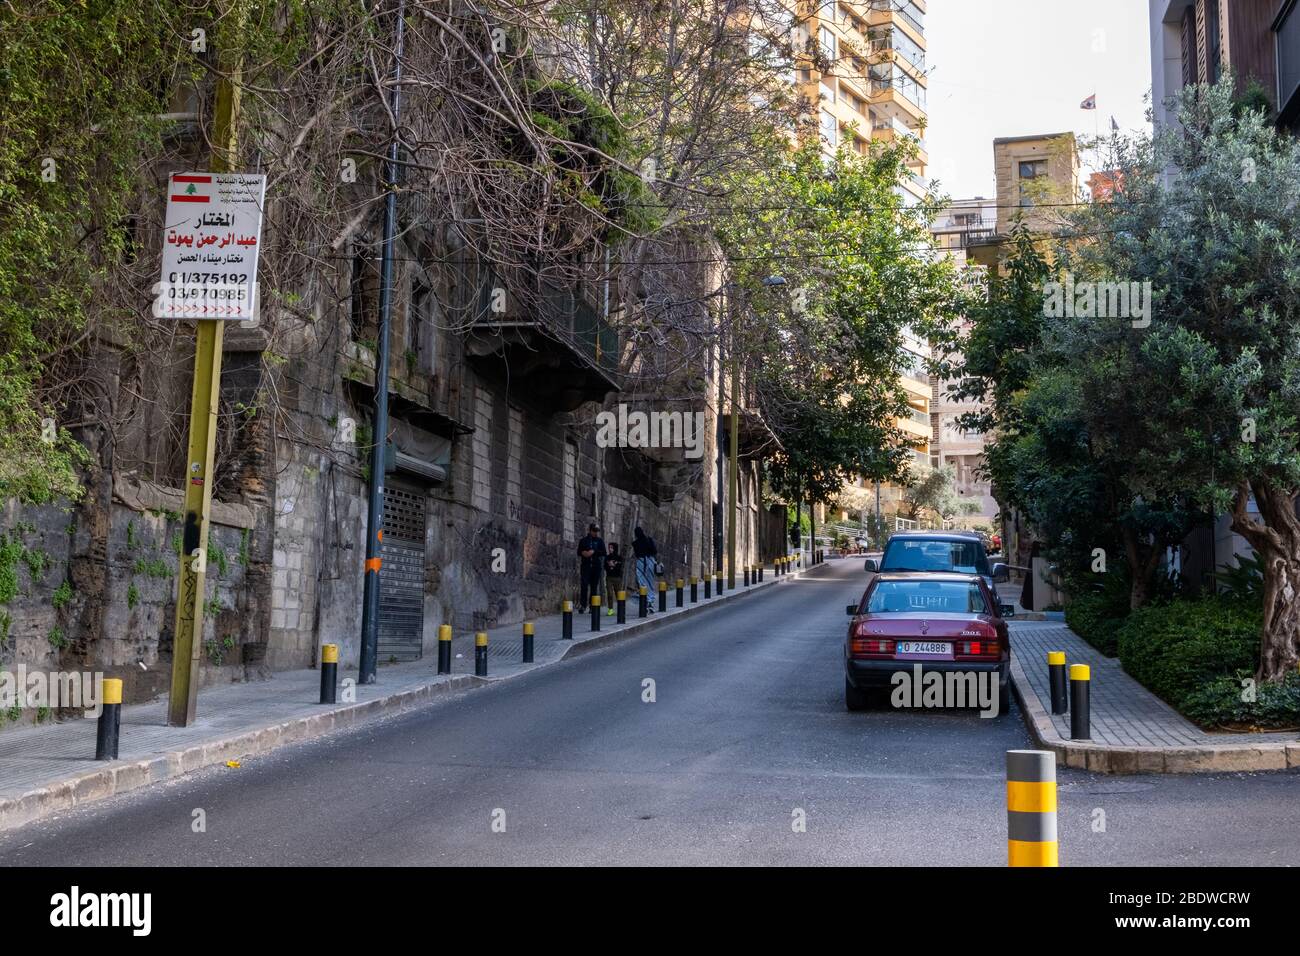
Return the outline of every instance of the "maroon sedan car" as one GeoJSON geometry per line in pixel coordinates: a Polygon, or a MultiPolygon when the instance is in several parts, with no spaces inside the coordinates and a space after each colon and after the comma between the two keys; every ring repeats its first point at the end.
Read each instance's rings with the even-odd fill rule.
{"type": "Polygon", "coordinates": [[[986,686],[996,680],[999,714],[1009,710],[1009,675],[1010,645],[1007,625],[999,613],[999,601],[979,574],[922,572],[883,572],[874,577],[858,604],[848,605],[847,612],[852,618],[845,643],[845,705],[851,711],[866,709],[874,696],[885,697],[898,682],[938,672],[951,687],[954,679],[973,675],[986,686]]]}

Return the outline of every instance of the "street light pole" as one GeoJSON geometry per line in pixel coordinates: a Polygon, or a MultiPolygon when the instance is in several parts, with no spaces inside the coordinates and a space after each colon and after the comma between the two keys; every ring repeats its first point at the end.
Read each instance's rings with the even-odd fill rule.
{"type": "Polygon", "coordinates": [[[391,109],[394,125],[385,175],[387,191],[382,254],[380,308],[375,377],[375,402],[372,452],[371,456],[361,638],[358,683],[373,684],[376,680],[382,533],[386,451],[388,427],[388,365],[394,263],[393,248],[396,226],[396,200],[399,152],[399,133],[396,125],[400,114],[402,66],[405,18],[405,0],[400,0],[397,15],[395,55],[391,109]]]}

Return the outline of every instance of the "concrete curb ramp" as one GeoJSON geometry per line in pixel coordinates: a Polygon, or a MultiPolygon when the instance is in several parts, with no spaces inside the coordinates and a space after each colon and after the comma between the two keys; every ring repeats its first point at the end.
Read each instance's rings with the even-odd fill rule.
{"type": "Polygon", "coordinates": [[[1059,765],[1103,773],[1129,774],[1140,773],[1204,773],[1273,771],[1300,768],[1300,742],[1271,741],[1251,743],[1249,735],[1243,735],[1240,743],[1231,742],[1215,743],[1198,746],[1166,747],[1119,746],[1067,739],[1060,735],[1046,708],[1030,685],[1013,653],[1011,665],[1012,684],[1026,724],[1038,747],[1055,752],[1059,765]]]}
{"type": "Polygon", "coordinates": [[[573,657],[643,635],[688,616],[700,613],[801,577],[826,565],[819,565],[728,592],[700,603],[628,622],[620,630],[576,635],[557,659],[532,665],[514,674],[482,678],[470,675],[439,676],[419,687],[356,703],[322,707],[317,713],[174,750],[146,760],[115,762],[29,791],[16,798],[0,798],[0,831],[15,828],[55,813],[79,807],[112,796],[182,777],[201,769],[260,754],[357,726],[372,720],[412,710],[450,694],[516,678],[573,657]]]}

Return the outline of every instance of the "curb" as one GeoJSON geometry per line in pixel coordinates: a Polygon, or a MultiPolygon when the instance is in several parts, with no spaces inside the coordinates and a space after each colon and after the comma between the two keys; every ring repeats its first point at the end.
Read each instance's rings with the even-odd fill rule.
{"type": "Polygon", "coordinates": [[[1044,706],[1022,672],[1018,659],[1013,653],[1011,663],[1012,685],[1027,728],[1038,746],[1055,753],[1058,765],[1095,772],[1116,774],[1157,773],[1169,774],[1272,771],[1300,768],[1300,742],[1232,743],[1177,747],[1118,746],[1070,740],[1061,736],[1044,706]]]}
{"type": "Polygon", "coordinates": [[[541,662],[515,674],[500,677],[450,676],[411,689],[198,744],[139,761],[118,761],[11,798],[0,798],[0,832],[19,827],[46,816],[134,790],[173,780],[202,769],[328,735],[378,718],[403,713],[449,694],[511,680],[574,657],[643,635],[689,615],[722,605],[815,571],[810,567],[750,589],[741,588],[705,603],[688,605],[676,613],[634,621],[621,630],[576,640],[555,660],[541,662]]]}

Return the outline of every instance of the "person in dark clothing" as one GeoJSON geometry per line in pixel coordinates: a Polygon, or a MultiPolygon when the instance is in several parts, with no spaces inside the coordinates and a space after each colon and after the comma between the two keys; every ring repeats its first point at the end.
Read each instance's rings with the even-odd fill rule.
{"type": "Polygon", "coordinates": [[[653,613],[656,609],[654,599],[655,591],[655,569],[657,553],[657,546],[653,538],[645,534],[638,526],[634,531],[633,553],[635,558],[635,570],[637,585],[647,587],[648,597],[648,610],[653,613]]]}
{"type": "Polygon", "coordinates": [[[617,592],[623,588],[624,566],[624,557],[619,551],[619,545],[611,542],[608,546],[608,553],[604,563],[607,610],[607,616],[614,615],[617,602],[617,592]]]}
{"type": "Polygon", "coordinates": [[[589,526],[587,535],[578,543],[577,551],[580,558],[581,596],[578,608],[584,609],[590,606],[590,596],[599,595],[601,590],[601,578],[607,551],[605,543],[601,537],[599,526],[593,523],[589,526]]]}

